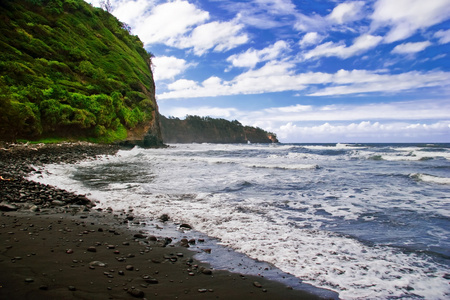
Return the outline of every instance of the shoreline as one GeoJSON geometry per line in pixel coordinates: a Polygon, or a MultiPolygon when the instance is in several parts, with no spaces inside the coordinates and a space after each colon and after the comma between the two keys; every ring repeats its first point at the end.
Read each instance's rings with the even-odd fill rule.
{"type": "Polygon", "coordinates": [[[247,275],[212,269],[210,265],[192,259],[195,254],[180,243],[174,244],[168,237],[147,236],[130,212],[98,211],[87,197],[26,180],[21,178],[36,169],[32,166],[63,162],[70,163],[86,159],[94,159],[99,155],[115,154],[122,147],[114,145],[102,145],[83,143],[49,145],[11,145],[0,150],[0,182],[2,189],[0,224],[0,265],[3,271],[0,276],[0,298],[11,299],[125,299],[137,298],[184,299],[225,299],[322,299],[318,296],[291,288],[281,283],[258,276],[247,275]]]}

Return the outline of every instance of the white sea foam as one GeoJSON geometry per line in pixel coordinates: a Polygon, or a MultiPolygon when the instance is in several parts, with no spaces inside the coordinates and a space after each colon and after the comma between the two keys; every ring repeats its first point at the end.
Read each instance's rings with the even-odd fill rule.
{"type": "Polygon", "coordinates": [[[444,177],[435,176],[426,174],[414,173],[415,174],[410,174],[410,177],[417,180],[421,181],[426,182],[441,184],[450,184],[450,178],[444,177]]]}
{"type": "Polygon", "coordinates": [[[258,168],[287,169],[297,170],[314,169],[318,169],[319,167],[318,165],[308,164],[263,164],[259,163],[251,164],[246,163],[242,164],[244,165],[251,168],[258,168]]]}
{"type": "MultiPolygon", "coordinates": [[[[353,168],[351,172],[343,167],[339,160],[375,156],[377,152],[367,149],[357,151],[352,149],[339,156],[326,156],[315,154],[290,152],[298,146],[280,147],[265,147],[253,145],[180,145],[167,149],[120,151],[118,155],[93,162],[83,162],[76,165],[49,165],[43,174],[34,174],[33,179],[84,194],[97,201],[100,207],[112,207],[116,210],[134,208],[135,213],[145,216],[159,216],[167,213],[173,221],[190,223],[196,230],[220,239],[221,243],[258,260],[270,262],[282,270],[292,274],[311,284],[337,291],[342,299],[376,299],[421,297],[427,299],[446,299],[450,294],[448,282],[444,277],[448,270],[424,255],[403,252],[399,249],[387,246],[366,244],[344,234],[338,234],[322,229],[326,224],[330,230],[336,220],[354,221],[360,219],[370,222],[382,217],[381,213],[393,207],[415,212],[418,216],[428,211],[448,217],[448,200],[445,196],[428,198],[420,193],[422,186],[403,186],[398,183],[409,180],[407,176],[392,177],[379,187],[377,181],[364,181],[369,172],[365,166],[347,162],[353,168]],[[78,181],[75,175],[85,172],[93,172],[100,167],[108,169],[108,165],[121,166],[146,169],[155,176],[152,180],[144,183],[131,176],[127,182],[111,182],[101,190],[78,181]],[[247,157],[203,155],[212,151],[232,153],[243,149],[254,151],[267,150],[265,155],[247,157]],[[322,167],[315,171],[317,164],[322,167]]],[[[419,173],[410,177],[432,184],[447,183],[449,179],[419,173]]],[[[448,239],[448,230],[442,229],[431,231],[442,240],[448,239]]],[[[387,154],[405,156],[410,149],[387,154]]]]}

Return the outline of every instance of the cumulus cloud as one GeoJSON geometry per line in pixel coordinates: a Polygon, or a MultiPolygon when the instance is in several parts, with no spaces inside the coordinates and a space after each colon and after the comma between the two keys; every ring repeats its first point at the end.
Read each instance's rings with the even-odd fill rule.
{"type": "Polygon", "coordinates": [[[446,30],[441,30],[435,33],[434,36],[434,37],[439,39],[439,44],[443,44],[450,43],[450,29],[446,30]]]}
{"type": "Polygon", "coordinates": [[[364,34],[355,39],[353,44],[350,46],[346,46],[343,42],[337,43],[329,42],[319,45],[315,48],[303,54],[303,58],[307,60],[312,58],[327,57],[335,56],[340,58],[345,59],[364,52],[377,46],[384,39],[380,36],[375,36],[368,34],[364,34]]]}
{"type": "Polygon", "coordinates": [[[358,20],[364,17],[362,10],[364,6],[364,1],[356,1],[354,2],[348,2],[342,3],[335,7],[331,13],[326,17],[331,21],[338,24],[342,24],[358,20]]]}
{"type": "Polygon", "coordinates": [[[182,37],[196,26],[203,23],[209,19],[209,13],[198,8],[194,5],[186,1],[175,1],[161,4],[153,7],[149,13],[145,12],[136,23],[135,27],[133,30],[141,39],[145,44],[156,43],[162,43],[172,46],[182,37]]]}
{"type": "Polygon", "coordinates": [[[423,41],[425,42],[406,43],[398,45],[391,51],[391,53],[402,54],[408,54],[420,52],[424,50],[431,45],[431,42],[427,41],[423,41]]]}
{"type": "Polygon", "coordinates": [[[237,54],[231,56],[227,58],[227,61],[231,63],[234,67],[243,67],[254,68],[258,63],[271,60],[278,59],[284,52],[289,50],[289,45],[284,41],[277,41],[276,43],[268,47],[261,50],[256,50],[252,48],[248,49],[245,53],[237,54]]]}
{"type": "Polygon", "coordinates": [[[189,80],[189,87],[185,85],[186,80],[177,81],[170,85],[168,91],[158,95],[159,99],[210,97],[231,95],[250,94],[259,94],[267,92],[301,91],[314,86],[316,90],[307,94],[311,96],[330,96],[355,94],[373,92],[393,93],[401,91],[417,89],[427,87],[448,87],[450,83],[450,73],[441,71],[435,71],[423,72],[415,71],[396,74],[389,74],[382,72],[362,70],[340,70],[335,73],[311,72],[295,74],[295,63],[270,61],[258,69],[252,69],[237,76],[229,82],[214,76],[214,84],[209,84],[209,79],[201,83],[189,80]]]}
{"type": "Polygon", "coordinates": [[[350,71],[340,70],[334,75],[333,80],[334,86],[330,86],[310,94],[310,96],[330,96],[354,94],[374,92],[388,92],[392,93],[426,87],[433,87],[437,86],[448,87],[450,83],[450,73],[437,71],[421,72],[415,71],[397,74],[383,74],[362,70],[356,70],[350,71]]]}
{"type": "Polygon", "coordinates": [[[196,55],[203,55],[207,50],[212,49],[217,52],[223,52],[245,43],[250,39],[243,31],[243,25],[233,21],[227,22],[219,22],[215,21],[197,26],[191,33],[190,35],[181,37],[178,41],[173,42],[172,45],[178,48],[193,48],[196,55]]]}
{"type": "MultiPolygon", "coordinates": [[[[330,29],[341,29],[340,25],[350,24],[356,21],[360,20],[365,17],[364,11],[363,9],[366,4],[362,1],[349,1],[337,5],[332,11],[329,15],[323,16],[316,14],[311,15],[307,15],[300,13],[296,13],[297,20],[294,26],[295,29],[304,32],[324,32],[330,29]]],[[[344,28],[347,30],[350,28],[346,27],[344,28]]]]}
{"type": "Polygon", "coordinates": [[[450,100],[417,100],[415,101],[410,101],[387,103],[353,104],[339,104],[324,106],[300,105],[281,107],[275,107],[263,110],[268,114],[261,117],[267,120],[275,122],[325,121],[349,121],[372,120],[440,120],[449,118],[450,108],[450,100]]]}
{"type": "Polygon", "coordinates": [[[316,32],[309,32],[305,34],[300,41],[299,44],[301,47],[305,47],[311,45],[315,45],[321,42],[324,38],[325,37],[316,32]]]}
{"type": "Polygon", "coordinates": [[[382,142],[397,142],[426,141],[432,142],[435,141],[442,141],[442,138],[448,137],[450,130],[450,121],[440,121],[432,124],[420,123],[394,122],[384,123],[367,121],[363,121],[358,123],[344,124],[332,124],[328,123],[312,126],[304,126],[295,124],[291,122],[281,126],[276,130],[277,135],[280,140],[284,142],[371,142],[375,141],[382,142]]]}
{"type": "Polygon", "coordinates": [[[172,56],[161,56],[152,58],[153,68],[154,77],[156,81],[167,79],[174,79],[174,77],[182,73],[187,69],[189,65],[186,60],[177,58],[172,56]]]}
{"type": "Polygon", "coordinates": [[[448,0],[431,0],[427,1],[419,0],[378,0],[374,6],[374,11],[371,16],[372,22],[371,26],[373,30],[386,27],[390,28],[385,38],[385,43],[390,43],[408,38],[421,29],[425,29],[433,25],[437,24],[450,18],[450,4],[448,0]]]}

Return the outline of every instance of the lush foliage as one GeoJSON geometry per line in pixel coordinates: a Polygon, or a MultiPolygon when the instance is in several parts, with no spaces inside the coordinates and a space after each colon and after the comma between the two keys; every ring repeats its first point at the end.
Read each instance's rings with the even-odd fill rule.
{"type": "Polygon", "coordinates": [[[265,143],[278,142],[274,133],[267,132],[260,128],[247,126],[243,126],[238,120],[230,121],[223,119],[216,119],[208,117],[201,117],[188,115],[183,121],[178,118],[160,116],[162,136],[165,143],[205,143],[246,143],[249,141],[253,143],[265,143]]]}
{"type": "Polygon", "coordinates": [[[124,139],[127,135],[127,131],[150,121],[156,108],[154,96],[154,85],[150,67],[152,54],[147,53],[138,37],[130,35],[127,26],[105,11],[80,0],[1,0],[0,5],[0,138],[9,140],[54,137],[94,138],[99,141],[108,141],[124,139]]]}

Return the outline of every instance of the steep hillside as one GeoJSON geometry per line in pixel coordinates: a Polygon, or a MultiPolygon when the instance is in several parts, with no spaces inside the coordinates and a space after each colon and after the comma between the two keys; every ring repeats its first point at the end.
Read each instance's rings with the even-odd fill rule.
{"type": "Polygon", "coordinates": [[[188,116],[183,120],[176,118],[168,118],[160,116],[162,136],[165,143],[245,143],[249,142],[256,143],[274,143],[278,142],[275,134],[267,132],[262,129],[248,126],[244,126],[236,120],[231,122],[223,119],[215,119],[208,117],[188,116]]]}
{"type": "Polygon", "coordinates": [[[0,140],[56,138],[84,139],[100,142],[110,142],[120,140],[142,140],[147,134],[147,139],[157,144],[162,142],[158,119],[159,115],[155,97],[155,88],[151,68],[151,54],[147,53],[138,37],[129,34],[128,26],[122,23],[109,13],[80,0],[0,0],[0,140]]]}

